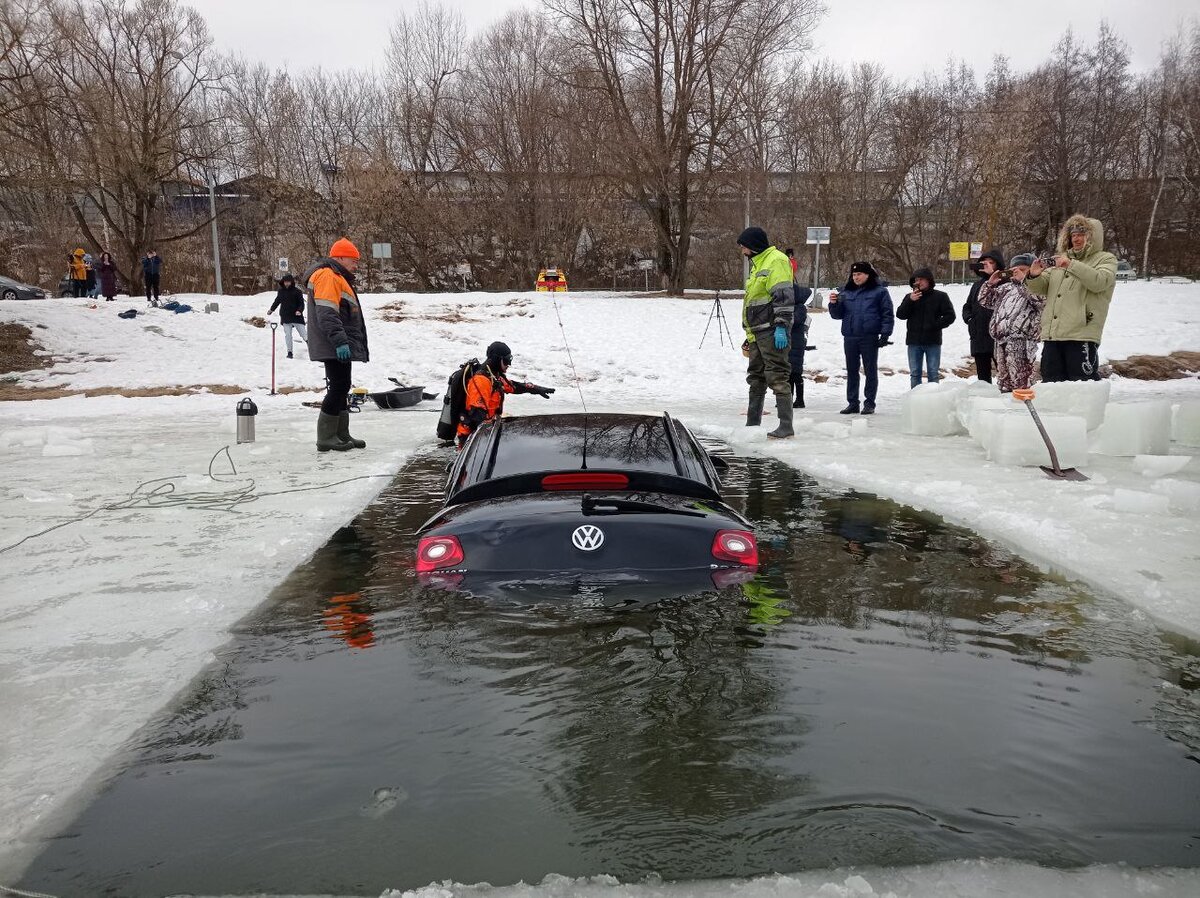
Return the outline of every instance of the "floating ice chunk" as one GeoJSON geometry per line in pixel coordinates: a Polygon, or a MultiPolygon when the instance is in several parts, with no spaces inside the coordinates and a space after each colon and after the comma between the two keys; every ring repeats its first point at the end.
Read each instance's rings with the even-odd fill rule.
{"type": "Polygon", "coordinates": [[[1157,455],[1136,455],[1132,461],[1132,466],[1135,471],[1147,477],[1158,477],[1178,473],[1191,461],[1191,456],[1179,455],[1175,456],[1157,455]]]}
{"type": "Polygon", "coordinates": [[[961,426],[978,442],[983,443],[980,433],[982,422],[981,418],[984,411],[1006,411],[1013,408],[1012,402],[1008,399],[1002,397],[996,393],[990,396],[972,395],[966,397],[958,404],[956,413],[961,426]]]}
{"type": "Polygon", "coordinates": [[[908,391],[901,400],[901,413],[902,431],[915,435],[946,436],[964,432],[955,411],[958,398],[966,390],[966,384],[960,383],[924,383],[908,391]]]}
{"type": "Polygon", "coordinates": [[[1200,400],[1188,400],[1180,403],[1175,407],[1173,419],[1171,439],[1187,446],[1200,446],[1200,400]]]}
{"type": "Polygon", "coordinates": [[[1117,488],[1113,492],[1112,503],[1114,510],[1127,513],[1154,515],[1165,515],[1169,513],[1170,504],[1167,496],[1142,491],[1117,488]]]}
{"type": "MultiPolygon", "coordinates": [[[[1004,465],[1050,465],[1051,461],[1048,450],[1031,416],[1027,414],[988,412],[989,421],[986,447],[989,460],[1004,465]]],[[[1041,414],[1040,418],[1056,450],[1060,467],[1073,467],[1086,465],[1088,450],[1086,420],[1081,416],[1050,414],[1041,414]]]]}
{"type": "Polygon", "coordinates": [[[367,817],[378,819],[391,811],[399,804],[408,798],[408,793],[402,787],[396,786],[377,788],[370,801],[360,808],[360,814],[367,817]]]}
{"type": "Polygon", "coordinates": [[[1091,436],[1091,452],[1113,456],[1164,455],[1168,453],[1170,438],[1171,410],[1170,404],[1163,400],[1123,403],[1109,403],[1106,409],[1104,421],[1091,436]]]}
{"type": "Polygon", "coordinates": [[[1087,428],[1089,432],[1100,426],[1104,419],[1106,406],[1109,400],[1111,385],[1108,380],[1090,381],[1040,383],[1035,386],[1036,397],[1034,403],[1039,412],[1053,412],[1071,415],[1082,415],[1087,421],[1087,428]]]}
{"type": "Polygon", "coordinates": [[[1200,483],[1169,478],[1155,481],[1150,487],[1153,492],[1164,496],[1168,499],[1171,510],[1182,513],[1200,511],[1200,483]]]}

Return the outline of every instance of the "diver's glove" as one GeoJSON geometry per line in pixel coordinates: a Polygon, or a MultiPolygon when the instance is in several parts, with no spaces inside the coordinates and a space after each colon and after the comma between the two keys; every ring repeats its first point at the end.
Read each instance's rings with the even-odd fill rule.
{"type": "Polygon", "coordinates": [[[777,350],[782,350],[788,348],[788,334],[787,329],[781,325],[774,328],[774,345],[777,350]]]}

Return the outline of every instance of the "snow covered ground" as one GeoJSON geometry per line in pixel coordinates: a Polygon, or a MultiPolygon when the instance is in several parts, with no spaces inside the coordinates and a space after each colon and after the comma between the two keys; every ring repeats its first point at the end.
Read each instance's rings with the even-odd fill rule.
{"type": "MultiPolygon", "coordinates": [[[[121,320],[115,312],[144,302],[0,302],[0,322],[21,321],[61,363],[20,377],[23,384],[77,389],[222,384],[247,388],[259,406],[256,443],[236,445],[234,396],[210,393],[149,399],[102,395],[0,404],[0,663],[0,883],[12,882],[48,835],[87,801],[124,742],[213,658],[231,626],[376,494],[409,455],[432,441],[437,405],[389,413],[370,408],[352,421],[366,451],[318,454],[313,447],[315,413],[300,402],[318,398],[323,374],[298,345],[296,360],[283,359],[282,332],[277,345],[277,384],[314,391],[270,396],[271,332],[242,321],[265,313],[274,294],[219,297],[220,313],[151,311],[121,320]]],[[[355,366],[356,382],[373,390],[389,389],[388,376],[440,392],[449,369],[501,338],[514,349],[514,373],[560,389],[551,399],[513,397],[509,413],[579,410],[671,411],[700,432],[728,440],[738,451],[769,453],[820,478],[927,509],[1018,550],[1044,567],[1112,593],[1176,631],[1200,637],[1200,507],[1188,501],[1200,491],[1200,461],[1160,479],[1139,474],[1130,458],[1090,456],[1087,483],[1053,483],[1035,469],[995,466],[968,437],[916,437],[900,431],[899,399],[909,389],[903,335],[881,352],[881,365],[898,373],[881,379],[879,414],[849,429],[837,410],[845,403],[840,338],[828,315],[815,314],[807,370],[829,382],[810,384],[794,441],[766,441],[767,428],[742,428],[744,361],[736,348],[719,342],[715,319],[701,348],[713,302],[596,293],[559,297],[514,293],[367,296],[373,362],[355,366]],[[1129,493],[1174,497],[1169,511],[1145,512],[1129,493]],[[567,346],[580,380],[575,388],[567,346]]],[[[741,884],[746,895],[1192,895],[1200,893],[1200,872],[1103,869],[1066,873],[1009,863],[965,863],[893,871],[817,872],[741,884]]],[[[1200,348],[1200,284],[1120,284],[1101,351],[1107,357],[1200,348]]],[[[496,890],[512,896],[717,894],[728,884],[614,886],[599,878],[496,890]]],[[[1112,381],[1112,399],[1200,400],[1200,379],[1160,382],[1112,381]]],[[[967,356],[966,327],[958,322],[947,331],[942,366],[948,370],[967,356]]],[[[741,302],[731,298],[723,308],[736,327],[741,302]]],[[[462,893],[461,888],[430,887],[422,896],[462,893]]],[[[199,310],[212,297],[178,296],[199,310]]],[[[966,286],[947,289],[960,309],[966,286]]],[[[1173,443],[1171,453],[1191,456],[1200,451],[1173,443]]]]}

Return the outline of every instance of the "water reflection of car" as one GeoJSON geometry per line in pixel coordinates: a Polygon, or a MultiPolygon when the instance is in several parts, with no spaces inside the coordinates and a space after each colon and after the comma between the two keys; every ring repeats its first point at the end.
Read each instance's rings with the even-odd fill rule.
{"type": "Polygon", "coordinates": [[[1120,260],[1117,264],[1115,274],[1116,280],[1134,280],[1137,276],[1137,271],[1128,261],[1120,260]]]}
{"type": "Polygon", "coordinates": [[[579,413],[497,419],[480,426],[451,466],[443,507],[419,529],[416,569],[423,580],[434,585],[493,594],[519,589],[527,595],[588,595],[589,591],[610,589],[628,595],[630,586],[642,587],[639,599],[661,587],[673,594],[738,585],[752,578],[758,563],[757,543],[747,520],[722,501],[718,468],[725,463],[707,452],[684,425],[670,416],[579,413]]]}
{"type": "Polygon", "coordinates": [[[43,289],[0,275],[0,299],[7,300],[23,300],[42,299],[46,298],[46,293],[43,289]]]}

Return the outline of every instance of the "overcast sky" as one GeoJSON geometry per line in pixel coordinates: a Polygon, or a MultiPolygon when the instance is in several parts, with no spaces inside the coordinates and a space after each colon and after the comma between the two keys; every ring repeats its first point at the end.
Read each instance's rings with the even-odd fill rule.
{"type": "MultiPolygon", "coordinates": [[[[1163,42],[1190,16],[1200,19],[1200,5],[1194,0],[1008,0],[825,0],[829,11],[814,34],[814,54],[849,61],[874,61],[883,64],[893,76],[912,78],[927,70],[940,70],[949,56],[970,60],[982,78],[997,51],[1008,56],[1015,71],[1025,71],[1043,61],[1068,25],[1087,43],[1093,42],[1100,19],[1106,19],[1128,42],[1134,70],[1153,68],[1163,42]]],[[[391,24],[400,10],[416,8],[414,0],[191,0],[190,4],[207,19],[218,47],[274,66],[285,65],[294,72],[317,64],[327,68],[366,67],[382,62],[391,24]]],[[[508,11],[520,7],[540,9],[542,4],[525,0],[460,0],[446,4],[461,10],[472,30],[481,30],[508,11]]]]}

